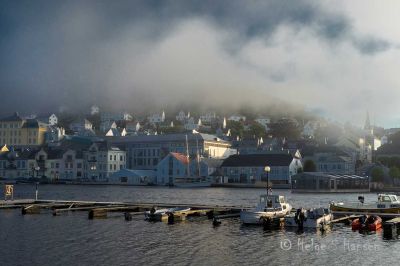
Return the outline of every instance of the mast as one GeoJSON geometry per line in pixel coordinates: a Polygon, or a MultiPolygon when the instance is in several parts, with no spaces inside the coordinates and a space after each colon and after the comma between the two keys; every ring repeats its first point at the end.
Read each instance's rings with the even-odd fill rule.
{"type": "Polygon", "coordinates": [[[190,161],[189,152],[188,141],[188,137],[189,136],[185,135],[186,141],[186,150],[187,162],[188,160],[187,165],[187,177],[191,176],[190,175],[190,169],[189,165],[190,161]]]}
{"type": "Polygon", "coordinates": [[[198,177],[200,177],[200,158],[199,151],[198,142],[198,138],[196,138],[196,142],[197,154],[197,167],[198,177]]]}

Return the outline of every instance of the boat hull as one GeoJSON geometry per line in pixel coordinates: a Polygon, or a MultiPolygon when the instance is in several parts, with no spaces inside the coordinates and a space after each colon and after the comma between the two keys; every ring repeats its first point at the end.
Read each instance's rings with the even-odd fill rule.
{"type": "Polygon", "coordinates": [[[349,215],[354,214],[366,214],[382,216],[400,216],[400,207],[384,208],[375,208],[361,207],[363,206],[357,207],[350,207],[334,205],[331,205],[330,208],[331,212],[335,214],[349,215]]]}
{"type": "Polygon", "coordinates": [[[241,211],[240,214],[240,218],[243,224],[252,224],[259,225],[263,224],[265,219],[268,218],[274,219],[275,218],[283,218],[286,214],[286,212],[279,211],[273,212],[264,212],[246,211],[241,211]]]}
{"type": "MultiPolygon", "coordinates": [[[[327,214],[323,216],[316,219],[307,218],[303,223],[303,228],[320,228],[330,223],[333,219],[333,215],[331,214],[327,214]]],[[[285,218],[285,227],[297,227],[300,226],[296,223],[295,218],[294,216],[290,216],[285,218]]]]}

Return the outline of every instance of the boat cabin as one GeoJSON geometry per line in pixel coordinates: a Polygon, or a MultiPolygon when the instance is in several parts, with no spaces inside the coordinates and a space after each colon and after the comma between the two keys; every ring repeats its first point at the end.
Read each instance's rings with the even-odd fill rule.
{"type": "Polygon", "coordinates": [[[286,204],[284,196],[278,195],[261,195],[260,198],[259,206],[264,209],[265,207],[270,208],[282,208],[282,205],[286,204]]]}
{"type": "Polygon", "coordinates": [[[379,194],[378,197],[378,202],[383,203],[399,203],[400,205],[400,203],[396,195],[384,194],[379,194]]]}

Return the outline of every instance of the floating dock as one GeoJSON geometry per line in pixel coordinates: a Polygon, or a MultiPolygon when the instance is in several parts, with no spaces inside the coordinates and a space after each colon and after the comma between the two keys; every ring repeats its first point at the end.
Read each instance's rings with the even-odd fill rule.
{"type": "Polygon", "coordinates": [[[155,203],[123,202],[108,202],[86,201],[51,200],[37,200],[28,199],[24,200],[20,200],[0,201],[0,209],[13,209],[20,208],[23,215],[46,213],[50,213],[54,216],[58,216],[70,212],[87,212],[88,219],[102,219],[107,218],[109,213],[119,213],[124,215],[126,221],[131,221],[133,216],[141,215],[155,207],[160,208],[170,208],[181,207],[190,208],[190,210],[178,211],[173,212],[173,216],[169,215],[160,215],[157,220],[162,221],[184,221],[187,217],[202,216],[212,220],[215,216],[220,219],[239,217],[240,211],[244,209],[249,209],[252,207],[246,206],[204,205],[198,204],[155,203]]]}

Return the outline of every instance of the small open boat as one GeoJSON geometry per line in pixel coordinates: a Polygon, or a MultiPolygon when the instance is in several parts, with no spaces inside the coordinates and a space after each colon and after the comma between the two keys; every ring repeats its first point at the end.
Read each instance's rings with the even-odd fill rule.
{"type": "Polygon", "coordinates": [[[154,206],[151,210],[147,211],[144,213],[146,221],[147,220],[159,220],[163,215],[167,215],[169,213],[179,212],[188,211],[191,209],[187,207],[179,207],[169,208],[155,209],[154,206]]]}
{"type": "Polygon", "coordinates": [[[321,228],[328,224],[332,221],[333,217],[329,209],[321,208],[317,208],[315,209],[311,209],[307,210],[303,209],[297,209],[296,213],[293,213],[285,217],[285,227],[311,228],[321,228]]]}
{"type": "Polygon", "coordinates": [[[375,231],[382,227],[382,220],[379,216],[373,215],[364,215],[354,220],[353,221],[351,225],[352,226],[352,230],[362,230],[375,231]]]}

